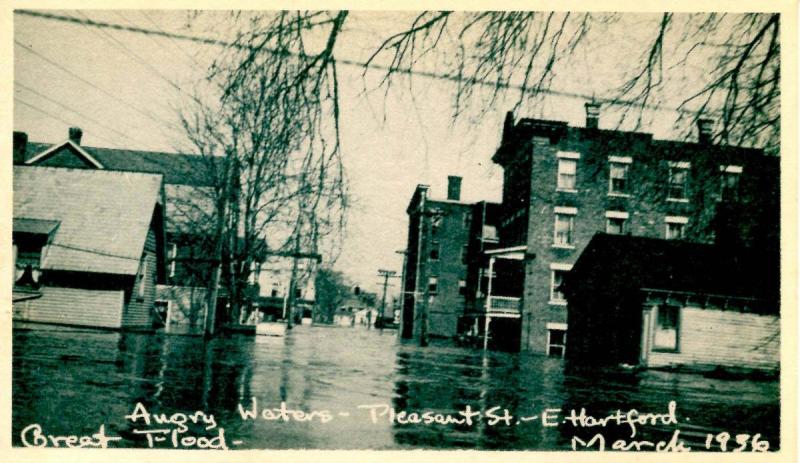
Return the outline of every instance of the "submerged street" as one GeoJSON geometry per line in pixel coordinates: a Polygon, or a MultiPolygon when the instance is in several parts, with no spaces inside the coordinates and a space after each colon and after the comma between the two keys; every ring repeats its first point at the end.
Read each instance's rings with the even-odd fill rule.
{"type": "MultiPolygon", "coordinates": [[[[568,418],[571,410],[602,418],[619,410],[666,414],[669,402],[675,400],[681,439],[694,450],[703,450],[708,433],[729,432],[731,451],[736,433],[760,434],[773,451],[779,447],[779,386],[776,380],[721,380],[687,373],[598,371],[565,373],[562,359],[431,345],[423,348],[396,340],[396,332],[352,328],[297,326],[284,337],[230,336],[204,343],[201,338],[79,330],[15,330],[13,340],[13,443],[19,447],[23,429],[37,423],[46,435],[92,435],[103,424],[107,435],[122,437],[108,447],[173,448],[171,438],[156,443],[155,434],[141,433],[142,429],[171,428],[154,420],[146,427],[142,415],[127,420],[140,402],[139,410],[172,418],[171,427],[213,437],[223,427],[228,449],[376,449],[437,448],[570,450],[573,436],[589,437],[601,431],[609,444],[613,438],[669,440],[676,425],[637,425],[635,438],[627,424],[577,430],[568,418]],[[473,418],[465,423],[463,410],[473,418]],[[425,411],[431,422],[422,423],[425,411]]],[[[177,440],[181,448],[196,448],[194,440],[177,440]]]]}

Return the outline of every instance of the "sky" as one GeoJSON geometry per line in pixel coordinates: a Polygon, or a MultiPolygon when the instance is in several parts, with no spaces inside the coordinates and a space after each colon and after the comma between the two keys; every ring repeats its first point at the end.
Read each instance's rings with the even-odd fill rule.
{"type": "MultiPolygon", "coordinates": [[[[490,161],[500,142],[503,119],[515,100],[497,102],[480,118],[452,118],[453,83],[417,76],[411,87],[399,85],[387,94],[381,90],[365,92],[361,69],[340,66],[342,151],[351,199],[342,252],[334,266],[367,291],[379,291],[378,268],[401,272],[402,256],[395,251],[405,249],[407,230],[406,207],[417,184],[430,185],[432,197],[446,197],[447,175],[463,176],[462,201],[501,201],[502,170],[490,161]]],[[[17,15],[14,22],[14,130],[26,132],[32,142],[57,142],[66,140],[68,127],[77,125],[83,129],[83,145],[177,152],[186,145],[179,127],[178,110],[184,105],[190,89],[202,81],[219,48],[186,41],[17,15]]],[[[637,45],[647,38],[656,15],[630,14],[616,27],[603,32],[602,40],[593,40],[591,50],[582,49],[552,83],[555,89],[583,94],[604,96],[620,79],[620,60],[631,60],[637,45]]],[[[55,12],[66,16],[199,36],[224,38],[220,25],[226,13],[207,13],[192,21],[186,11],[69,11],[55,12]]],[[[400,13],[360,13],[348,23],[336,52],[338,57],[364,61],[380,36],[406,18],[400,13]]],[[[544,117],[583,126],[585,98],[553,97],[534,107],[521,107],[515,117],[544,117]]],[[[679,128],[674,127],[675,112],[654,112],[642,129],[660,138],[676,138],[679,128]]],[[[601,115],[601,128],[613,128],[609,111],[601,115]]],[[[703,73],[702,67],[687,66],[688,72],[703,73]]],[[[367,86],[380,76],[367,75],[367,86]]]]}

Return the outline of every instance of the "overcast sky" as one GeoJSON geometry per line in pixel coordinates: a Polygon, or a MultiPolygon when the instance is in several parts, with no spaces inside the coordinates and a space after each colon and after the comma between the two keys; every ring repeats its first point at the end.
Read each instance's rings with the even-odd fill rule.
{"type": "MultiPolygon", "coordinates": [[[[503,118],[514,101],[500,102],[476,122],[467,118],[452,122],[451,107],[454,83],[416,77],[412,91],[374,92],[364,96],[361,69],[344,66],[340,70],[342,113],[341,124],[344,161],[354,206],[350,211],[343,252],[335,266],[368,290],[378,291],[378,268],[401,270],[402,257],[394,252],[405,248],[407,229],[406,207],[417,183],[429,184],[434,197],[445,197],[447,175],[463,175],[462,199],[500,201],[503,172],[489,160],[499,144],[503,118]]],[[[15,79],[14,130],[27,132],[31,141],[54,142],[65,140],[69,125],[82,127],[84,145],[174,151],[184,144],[176,112],[189,93],[174,88],[190,89],[205,77],[205,70],[219,50],[214,46],[116,30],[99,30],[87,26],[16,15],[14,39],[47,58],[51,64],[19,44],[14,47],[15,79]]],[[[619,83],[620,60],[631,60],[635,45],[646,37],[657,15],[630,15],[592,44],[592,49],[577,53],[568,69],[558,74],[553,84],[555,89],[603,97],[611,86],[619,83]]],[[[202,36],[221,34],[214,23],[225,15],[206,17],[188,27],[187,12],[137,11],[57,12],[73,17],[202,36]]],[[[361,13],[349,22],[337,56],[363,61],[382,32],[398,23],[397,13],[361,13]]],[[[584,99],[553,97],[535,108],[522,108],[517,117],[543,117],[584,125],[584,99]]],[[[674,112],[655,113],[643,129],[660,138],[675,138],[674,112]]],[[[600,127],[610,128],[614,123],[604,111],[600,127]]],[[[689,72],[704,73],[702,66],[689,72]]]]}

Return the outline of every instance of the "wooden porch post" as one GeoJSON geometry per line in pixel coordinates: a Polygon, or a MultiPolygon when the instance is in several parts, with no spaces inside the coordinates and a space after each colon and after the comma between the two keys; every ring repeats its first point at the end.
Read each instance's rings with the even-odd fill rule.
{"type": "Polygon", "coordinates": [[[490,324],[491,319],[490,316],[492,285],[493,275],[493,268],[495,260],[495,257],[490,257],[489,264],[489,272],[487,288],[487,292],[485,304],[485,317],[484,332],[483,349],[487,351],[488,343],[490,324]]]}

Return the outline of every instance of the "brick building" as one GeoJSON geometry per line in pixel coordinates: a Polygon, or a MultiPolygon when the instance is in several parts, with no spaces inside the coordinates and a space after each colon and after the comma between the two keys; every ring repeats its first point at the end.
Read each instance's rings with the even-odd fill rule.
{"type": "Polygon", "coordinates": [[[467,262],[465,247],[472,224],[472,204],[460,201],[461,178],[450,176],[447,199],[435,199],[429,196],[429,186],[418,185],[407,208],[409,227],[404,288],[404,307],[401,313],[402,326],[401,335],[405,338],[435,336],[450,337],[456,334],[460,316],[464,313],[464,292],[466,288],[467,262]]]}
{"type": "MultiPolygon", "coordinates": [[[[761,150],[712,144],[712,121],[700,120],[696,142],[656,140],[648,133],[599,129],[600,105],[587,103],[586,127],[571,127],[566,122],[523,118],[517,122],[510,112],[505,119],[501,144],[492,160],[504,169],[502,204],[460,202],[457,193],[446,200],[430,199],[427,186],[418,185],[408,209],[409,229],[403,311],[403,337],[416,337],[422,334],[449,336],[463,335],[480,339],[486,347],[527,350],[554,355],[564,355],[568,329],[565,297],[559,286],[593,236],[598,232],[691,241],[776,251],[779,243],[779,158],[767,156],[761,150]]],[[[451,181],[449,194],[458,191],[451,181]]]]}
{"type": "Polygon", "coordinates": [[[523,247],[525,253],[514,274],[498,275],[498,280],[522,276],[524,290],[520,293],[521,347],[536,352],[563,356],[567,335],[566,300],[560,289],[561,282],[593,236],[600,232],[761,248],[777,249],[779,234],[779,158],[764,156],[763,150],[714,145],[711,138],[712,121],[699,120],[697,142],[659,141],[647,133],[603,130],[598,127],[599,105],[588,103],[586,127],[571,127],[565,122],[530,119],[513,120],[513,114],[507,115],[500,147],[492,159],[504,169],[503,206],[498,233],[503,248],[523,247]]]}

